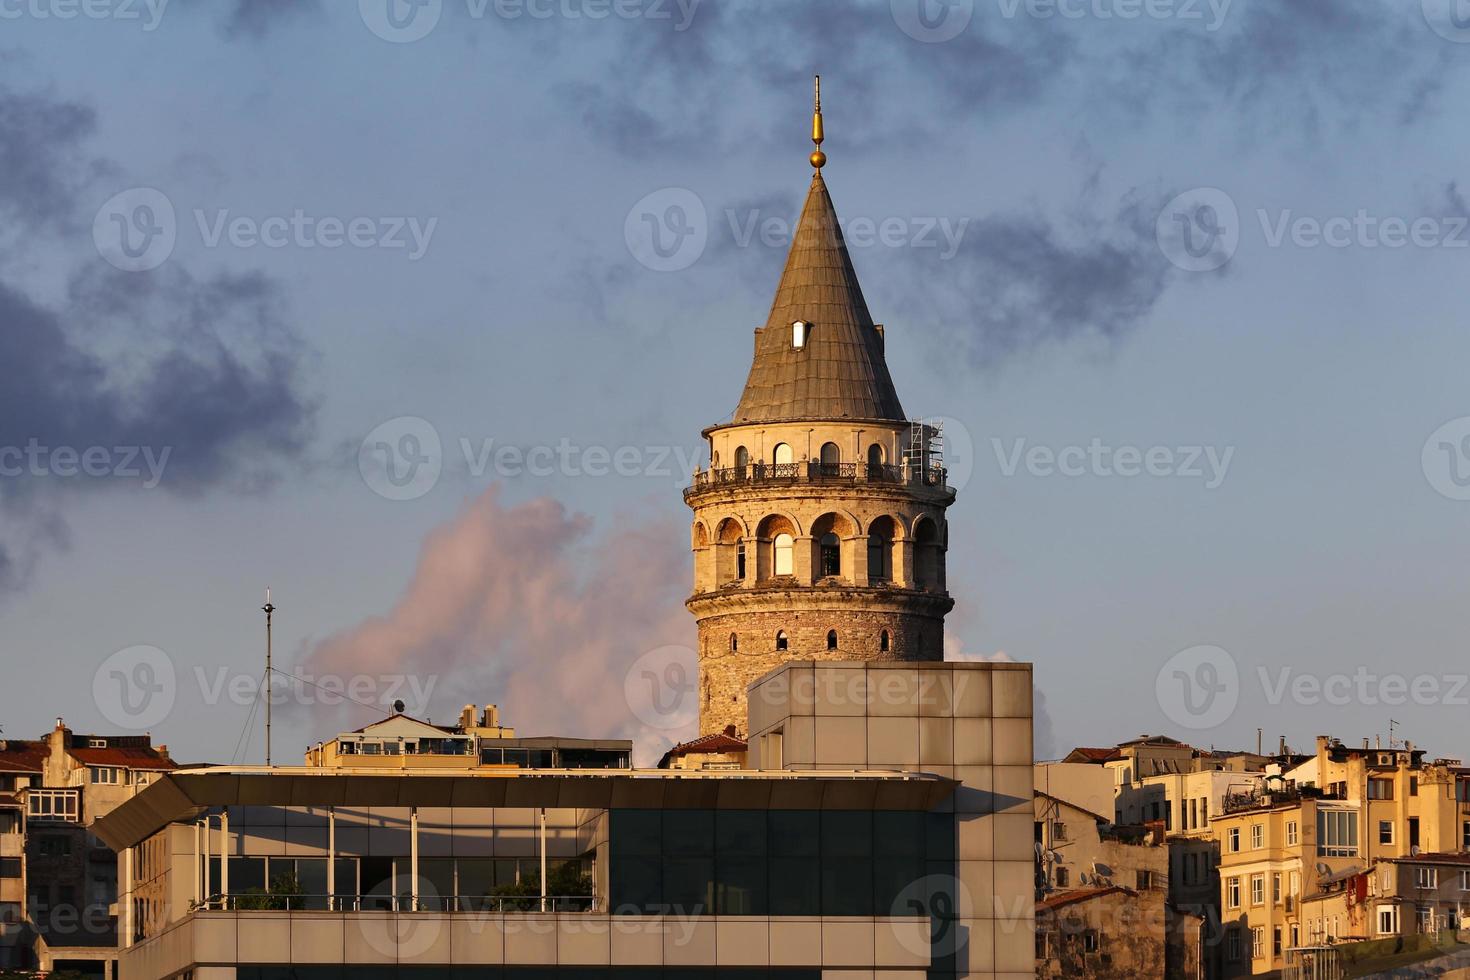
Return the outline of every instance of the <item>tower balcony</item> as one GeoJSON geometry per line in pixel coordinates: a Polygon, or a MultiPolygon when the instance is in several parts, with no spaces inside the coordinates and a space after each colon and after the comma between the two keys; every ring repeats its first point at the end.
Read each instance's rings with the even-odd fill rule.
{"type": "Polygon", "coordinates": [[[812,485],[843,487],[889,487],[923,490],[935,495],[953,497],[955,491],[947,485],[947,472],[943,467],[912,464],[897,465],[853,462],[825,463],[816,460],[790,463],[754,463],[741,467],[696,470],[691,484],[684,492],[686,503],[711,492],[730,489],[812,485]]]}

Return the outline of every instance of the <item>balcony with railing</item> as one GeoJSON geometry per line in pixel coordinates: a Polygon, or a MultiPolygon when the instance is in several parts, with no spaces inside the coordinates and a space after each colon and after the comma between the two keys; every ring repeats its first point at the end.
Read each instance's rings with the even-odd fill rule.
{"type": "Polygon", "coordinates": [[[914,464],[895,465],[871,463],[825,463],[817,460],[788,463],[754,463],[741,467],[716,468],[696,471],[691,486],[684,491],[687,497],[718,489],[745,486],[758,487],[803,484],[852,485],[878,485],[927,488],[936,491],[947,490],[947,472],[943,467],[914,464]]]}

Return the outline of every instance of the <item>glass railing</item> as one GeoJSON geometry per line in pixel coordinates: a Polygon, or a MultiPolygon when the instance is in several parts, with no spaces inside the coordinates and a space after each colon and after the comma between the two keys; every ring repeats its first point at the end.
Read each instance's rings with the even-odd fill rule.
{"type": "Polygon", "coordinates": [[[420,912],[451,913],[586,913],[598,911],[596,898],[591,896],[425,896],[370,894],[363,895],[253,894],[214,895],[196,908],[203,910],[250,912],[259,911],[420,912]]]}

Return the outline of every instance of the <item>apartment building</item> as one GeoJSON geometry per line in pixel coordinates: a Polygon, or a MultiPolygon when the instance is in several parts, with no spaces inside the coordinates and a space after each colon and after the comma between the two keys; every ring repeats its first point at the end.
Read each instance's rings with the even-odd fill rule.
{"type": "Polygon", "coordinates": [[[1350,748],[1323,735],[1312,758],[1282,773],[1270,773],[1256,792],[1227,796],[1212,824],[1220,850],[1220,904],[1224,927],[1224,970],[1227,977],[1264,973],[1284,967],[1286,950],[1303,945],[1373,937],[1369,922],[1324,897],[1347,891],[1347,885],[1381,861],[1411,860],[1421,853],[1461,850],[1470,835],[1470,775],[1454,760],[1424,761],[1424,752],[1411,746],[1350,748]]]}
{"type": "Polygon", "coordinates": [[[305,756],[305,765],[312,768],[415,769],[527,768],[534,769],[630,768],[632,745],[630,740],[600,740],[554,737],[517,737],[514,729],[500,725],[499,707],[466,705],[456,726],[439,726],[400,713],[310,747],[305,756]]]}
{"type": "Polygon", "coordinates": [[[147,736],[82,735],[72,732],[59,717],[54,730],[38,740],[0,740],[0,931],[0,964],[19,969],[63,970],[109,978],[117,955],[117,855],[90,832],[87,825],[116,808],[175,766],[164,746],[153,747],[147,736]]]}

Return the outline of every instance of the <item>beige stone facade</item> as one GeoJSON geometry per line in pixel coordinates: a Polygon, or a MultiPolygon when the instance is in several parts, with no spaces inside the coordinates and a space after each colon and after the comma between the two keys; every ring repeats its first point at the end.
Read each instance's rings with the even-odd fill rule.
{"type": "Polygon", "coordinates": [[[947,508],[955,500],[942,467],[941,434],[935,427],[904,419],[883,359],[884,333],[870,318],[839,231],[830,199],[819,176],[813,183],[767,325],[757,332],[755,361],[734,422],[707,428],[710,468],[698,471],[684,497],[693,511],[694,590],[687,604],[699,624],[700,733],[719,732],[731,724],[745,734],[747,684],[789,660],[880,661],[942,661],[944,616],[954,604],[946,589],[947,508]]]}

